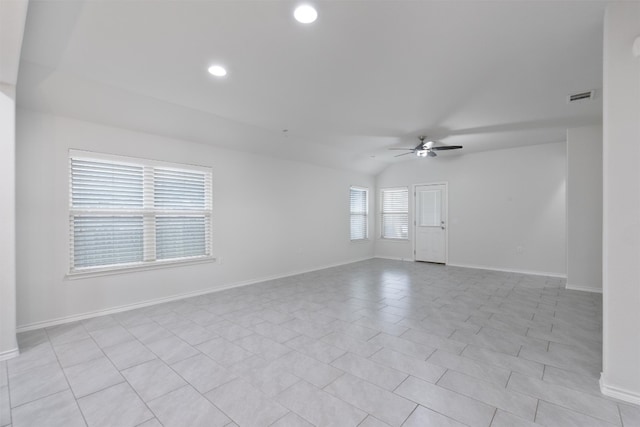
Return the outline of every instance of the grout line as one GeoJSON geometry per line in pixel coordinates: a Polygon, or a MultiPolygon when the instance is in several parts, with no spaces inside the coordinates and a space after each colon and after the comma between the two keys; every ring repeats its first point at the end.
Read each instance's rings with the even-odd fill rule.
{"type": "Polygon", "coordinates": [[[492,425],[495,418],[497,414],[498,409],[499,408],[495,407],[494,412],[493,414],[490,422],[489,425],[490,426],[492,425]]]}
{"type": "Polygon", "coordinates": [[[150,419],[146,420],[141,423],[136,425],[136,427],[138,427],[142,426],[147,423],[153,420],[155,420],[162,426],[164,426],[164,424],[160,422],[160,421],[154,413],[154,417],[150,419]]]}
{"type": "MultiPolygon", "coordinates": [[[[52,396],[63,393],[67,391],[71,391],[72,390],[68,390],[64,389],[66,390],[62,390],[51,393],[27,402],[22,403],[10,409],[12,411],[15,409],[19,408],[24,406],[52,396]]],[[[73,398],[77,401],[77,400],[73,394],[74,393],[71,393],[73,398]]],[[[8,424],[9,427],[13,424],[8,424]]]]}
{"type": "MultiPolygon", "coordinates": [[[[620,424],[622,427],[626,427],[624,422],[624,418],[622,417],[622,413],[620,405],[620,403],[616,403],[617,409],[618,409],[618,413],[620,420],[620,424]]],[[[631,427],[630,425],[629,427],[631,427]]]]}
{"type": "Polygon", "coordinates": [[[366,359],[371,360],[375,362],[372,358],[372,357],[380,352],[386,348],[387,347],[382,346],[381,348],[377,350],[373,353],[367,357],[366,358],[366,359]]]}
{"type": "MultiPolygon", "coordinates": [[[[284,419],[286,417],[291,413],[293,413],[294,412],[287,408],[285,408],[284,406],[282,407],[288,410],[288,412],[284,414],[273,422],[269,424],[269,426],[273,426],[275,424],[279,421],[284,419]]],[[[225,427],[230,424],[231,423],[227,424],[226,423],[225,427]]],[[[233,419],[232,422],[234,422],[233,419]]]]}
{"type": "MultiPolygon", "coordinates": [[[[396,390],[402,386],[408,379],[412,377],[412,375],[408,374],[406,378],[395,387],[391,392],[395,394],[396,390]]],[[[416,378],[415,376],[414,378],[416,378]]]]}
{"type": "MultiPolygon", "coordinates": [[[[44,329],[52,349],[55,355],[59,368],[62,372],[68,387],[69,391],[73,397],[77,408],[84,421],[85,425],[89,425],[86,419],[85,415],[80,406],[78,400],[75,395],[68,379],[65,371],[61,364],[57,353],[49,335],[49,331],[46,328],[44,329]]],[[[93,341],[93,338],[89,334],[81,323],[79,324],[82,328],[93,341]]]]}
{"type": "Polygon", "coordinates": [[[404,426],[404,425],[407,421],[420,406],[421,405],[417,404],[416,405],[413,410],[409,414],[401,424],[400,427],[404,426]]]}
{"type": "Polygon", "coordinates": [[[10,385],[9,368],[9,363],[7,360],[6,362],[2,362],[6,365],[4,366],[7,380],[7,398],[8,402],[9,420],[9,426],[13,425],[13,410],[11,402],[11,395],[10,391],[11,391],[10,385]]]}
{"type": "MultiPolygon", "coordinates": [[[[84,397],[103,391],[111,387],[114,387],[123,383],[126,383],[137,396],[147,409],[153,416],[153,417],[148,420],[143,421],[146,422],[153,418],[157,418],[155,413],[149,407],[146,402],[139,394],[135,388],[130,384],[124,375],[122,375],[122,370],[119,370],[107,355],[104,351],[102,347],[97,343],[91,334],[87,331],[89,335],[94,342],[94,344],[98,347],[105,357],[116,370],[119,374],[123,380],[123,382],[107,387],[103,389],[82,397],[84,397]]],[[[134,335],[129,332],[128,328],[123,326],[127,331],[129,333],[133,336],[134,335]]],[[[136,339],[138,338],[134,336],[136,339]]],[[[128,369],[132,367],[126,368],[128,369]]]]}
{"type": "Polygon", "coordinates": [[[509,374],[509,376],[506,383],[505,384],[504,388],[507,389],[509,384],[509,382],[511,378],[514,371],[512,369],[509,374]]]}

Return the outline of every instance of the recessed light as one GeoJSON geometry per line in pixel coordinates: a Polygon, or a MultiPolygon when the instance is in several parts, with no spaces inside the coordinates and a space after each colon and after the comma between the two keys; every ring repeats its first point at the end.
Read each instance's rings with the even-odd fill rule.
{"type": "Polygon", "coordinates": [[[208,72],[213,75],[217,77],[222,77],[226,76],[227,72],[225,68],[219,65],[213,65],[208,68],[208,72]]]}
{"type": "Polygon", "coordinates": [[[306,24],[314,22],[317,18],[318,15],[316,9],[309,5],[299,5],[294,11],[294,17],[298,22],[306,24]]]}

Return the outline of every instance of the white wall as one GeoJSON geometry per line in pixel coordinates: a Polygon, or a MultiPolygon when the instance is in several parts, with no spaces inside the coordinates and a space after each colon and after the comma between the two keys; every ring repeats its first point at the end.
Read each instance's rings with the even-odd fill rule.
{"type": "Polygon", "coordinates": [[[16,0],[12,1],[0,1],[0,201],[0,271],[0,360],[16,356],[18,352],[16,337],[16,288],[15,207],[15,127],[16,85],[20,60],[20,55],[28,4],[28,0],[16,0]]]}
{"type": "MultiPolygon", "coordinates": [[[[420,159],[395,165],[380,174],[377,179],[378,188],[405,186],[424,183],[447,181],[449,194],[449,264],[474,267],[565,276],[565,142],[468,154],[420,159]],[[522,247],[522,253],[518,253],[517,248],[522,247]]],[[[413,259],[413,227],[410,226],[410,242],[377,241],[376,256],[383,257],[413,259]]],[[[410,203],[412,212],[413,196],[411,192],[410,203]]],[[[413,225],[413,211],[409,222],[413,225]]]]}
{"type": "Polygon", "coordinates": [[[567,130],[567,282],[566,287],[570,289],[597,292],[601,292],[602,288],[602,126],[592,126],[571,129],[567,130]]]}
{"type": "Polygon", "coordinates": [[[632,43],[640,34],[640,2],[615,2],[608,7],[605,18],[604,42],[603,117],[603,173],[604,181],[603,192],[604,200],[603,223],[603,374],[601,380],[601,389],[605,394],[640,404],[640,68],[640,59],[632,55],[632,43]]]}
{"type": "Polygon", "coordinates": [[[373,189],[375,178],[366,175],[216,148],[211,146],[103,126],[19,109],[17,131],[17,237],[18,325],[23,326],[201,290],[213,290],[229,285],[373,257],[373,241],[352,244],[349,239],[349,185],[357,185],[373,189]],[[183,163],[209,165],[213,167],[214,217],[214,255],[222,258],[222,263],[211,263],[72,280],[65,279],[68,268],[68,152],[71,148],[183,163]]]}
{"type": "Polygon", "coordinates": [[[17,355],[16,328],[16,281],[15,210],[16,206],[15,199],[15,86],[0,83],[0,200],[3,200],[0,204],[0,360],[17,355]]]}

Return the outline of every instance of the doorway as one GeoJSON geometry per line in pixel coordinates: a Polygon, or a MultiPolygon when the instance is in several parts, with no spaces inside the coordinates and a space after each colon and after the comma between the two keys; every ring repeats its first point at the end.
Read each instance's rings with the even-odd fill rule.
{"type": "Polygon", "coordinates": [[[448,241],[447,228],[447,195],[447,183],[417,185],[414,187],[415,205],[415,225],[414,230],[415,236],[415,249],[414,254],[415,261],[419,261],[446,264],[447,260],[447,245],[448,241]]]}

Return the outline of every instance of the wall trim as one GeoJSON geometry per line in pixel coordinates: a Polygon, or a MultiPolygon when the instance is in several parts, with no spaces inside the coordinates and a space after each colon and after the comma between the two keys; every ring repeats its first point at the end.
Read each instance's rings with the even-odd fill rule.
{"type": "MultiPolygon", "coordinates": [[[[463,264],[450,263],[446,264],[443,264],[443,266],[466,268],[512,273],[542,276],[567,279],[565,274],[524,270],[510,269],[506,269],[491,267],[463,264]]],[[[392,260],[412,262],[418,262],[411,258],[406,258],[392,257],[376,255],[373,258],[385,259],[392,260]]],[[[598,292],[590,288],[584,288],[590,290],[593,292],[598,292]]]]}
{"type": "Polygon", "coordinates": [[[372,258],[383,259],[392,260],[410,262],[414,262],[415,260],[411,258],[392,257],[382,256],[377,255],[372,258]]]}
{"type": "Polygon", "coordinates": [[[575,285],[567,283],[565,287],[567,290],[571,290],[589,292],[602,294],[603,292],[602,288],[598,288],[590,287],[587,286],[575,285]]]}
{"type": "Polygon", "coordinates": [[[448,263],[447,266],[456,267],[478,269],[495,271],[522,274],[541,276],[567,279],[566,274],[557,273],[526,270],[514,269],[507,269],[487,266],[475,265],[462,264],[454,263],[448,263]]]}
{"type": "Polygon", "coordinates": [[[18,347],[13,349],[0,352],[0,361],[11,359],[20,355],[18,347]]]}
{"type": "MultiPolygon", "coordinates": [[[[143,301],[109,308],[42,321],[40,321],[18,326],[16,332],[20,333],[73,322],[106,315],[118,313],[159,304],[218,292],[234,288],[246,286],[266,281],[279,279],[312,272],[359,262],[375,258],[372,256],[354,259],[344,262],[335,263],[303,270],[297,270],[281,274],[269,276],[232,283],[213,289],[205,289],[158,298],[143,301]]],[[[2,355],[0,352],[0,360],[2,360],[2,355]]]]}
{"type": "Polygon", "coordinates": [[[599,382],[601,393],[607,396],[611,397],[627,402],[637,405],[640,405],[640,393],[604,384],[604,375],[602,372],[599,382]]]}

